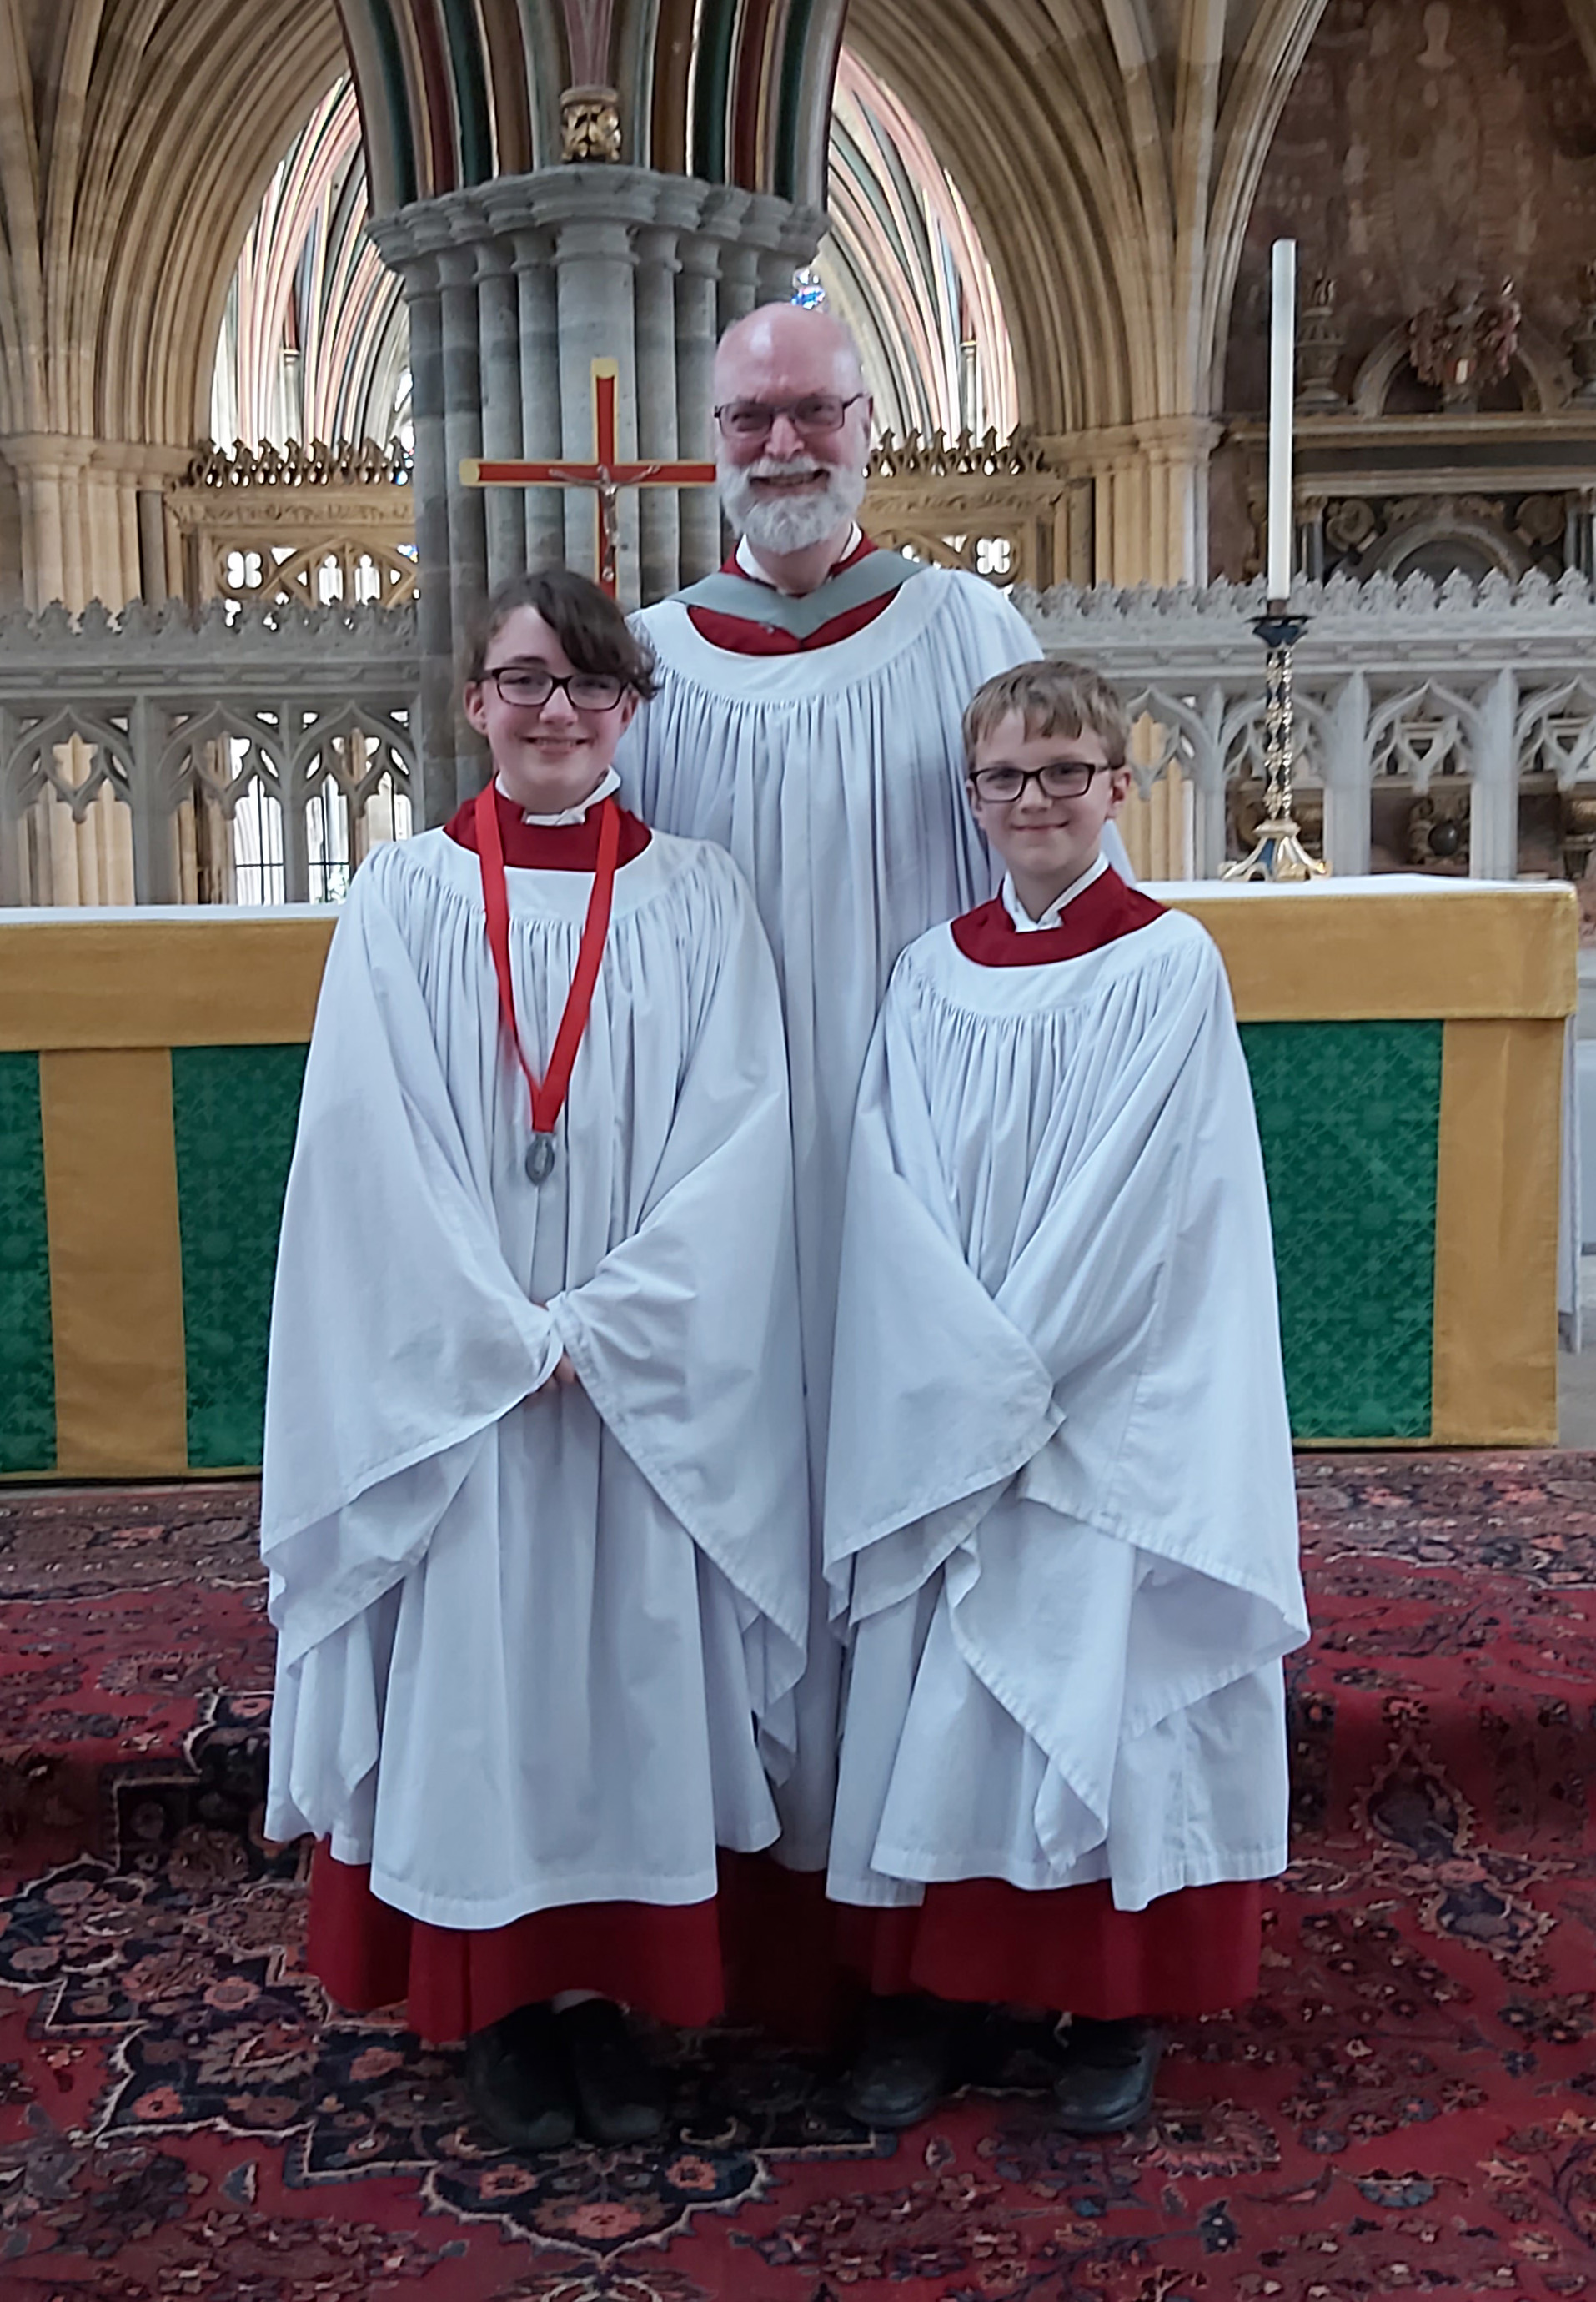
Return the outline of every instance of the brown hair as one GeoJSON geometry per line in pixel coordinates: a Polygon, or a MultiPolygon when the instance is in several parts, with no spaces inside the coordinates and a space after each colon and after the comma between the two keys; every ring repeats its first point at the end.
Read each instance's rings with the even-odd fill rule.
{"type": "Polygon", "coordinates": [[[618,677],[643,701],[652,696],[658,688],[654,656],[646,643],[631,627],[618,604],[589,578],[562,565],[512,577],[498,587],[469,621],[462,659],[462,680],[467,685],[482,680],[492,641],[513,613],[523,607],[533,609],[555,634],[575,670],[618,677]]]}
{"type": "Polygon", "coordinates": [[[1103,742],[1111,768],[1125,764],[1130,737],[1129,716],[1115,690],[1098,673],[1082,665],[1045,659],[1021,663],[987,680],[971,700],[963,717],[963,735],[967,763],[973,763],[977,749],[1011,713],[1021,717],[1028,736],[1096,735],[1103,742]]]}

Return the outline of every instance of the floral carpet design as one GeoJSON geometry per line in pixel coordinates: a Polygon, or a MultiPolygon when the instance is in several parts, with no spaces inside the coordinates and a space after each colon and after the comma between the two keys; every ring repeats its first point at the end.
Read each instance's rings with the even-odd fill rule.
{"type": "Polygon", "coordinates": [[[1249,2010],[1174,2033],[1147,2129],[1102,2144],[1071,2141],[1048,2120],[1049,2029],[1017,2017],[989,2026],[982,2083],[907,2137],[870,2136],[842,2113],[833,2071],[732,2029],[666,2041],[676,2095],[663,2147],[517,2160],[474,2133],[458,2089],[458,2055],[427,2049],[390,2021],[334,2014],[301,1965],[302,1856],[259,1839],[271,1664],[248,1486],[0,1500],[0,2292],[7,2302],[317,2302],[413,2295],[430,2302],[1353,2302],[1398,2293],[1596,2298],[1596,1853],[1589,1809],[1596,1747],[1596,1458],[1306,1458],[1298,1466],[1316,1639],[1290,1667],[1297,1861],[1270,1899],[1263,1994],[1249,2010]]]}

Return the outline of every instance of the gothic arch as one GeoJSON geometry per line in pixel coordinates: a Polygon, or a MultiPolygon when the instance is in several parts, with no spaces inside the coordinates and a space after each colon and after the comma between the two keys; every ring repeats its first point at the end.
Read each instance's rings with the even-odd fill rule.
{"type": "Polygon", "coordinates": [[[281,151],[343,65],[343,46],[332,0],[280,0],[272,10],[241,10],[231,0],[70,0],[53,13],[55,29],[38,96],[20,10],[0,20],[0,74],[17,95],[26,142],[13,135],[0,147],[4,230],[0,255],[0,431],[188,448],[202,424],[220,309],[237,251],[281,151]]]}
{"type": "Polygon", "coordinates": [[[1181,0],[1165,13],[1131,0],[1025,0],[998,11],[962,0],[852,0],[847,39],[917,113],[974,214],[998,277],[1014,336],[1021,420],[1045,433],[1071,433],[1206,413],[1214,405],[1243,232],[1270,140],[1326,0],[1181,0]]]}

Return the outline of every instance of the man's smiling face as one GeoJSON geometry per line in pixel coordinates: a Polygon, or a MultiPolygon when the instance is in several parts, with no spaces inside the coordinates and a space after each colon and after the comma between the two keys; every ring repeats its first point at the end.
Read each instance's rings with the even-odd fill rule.
{"type": "Polygon", "coordinates": [[[750,437],[729,436],[724,418],[718,429],[716,458],[723,502],[734,526],[755,546],[777,552],[802,550],[847,527],[862,500],[872,415],[854,350],[844,330],[826,315],[777,305],[761,308],[728,332],[717,354],[714,396],[717,407],[790,409],[805,401],[830,399],[845,402],[840,426],[832,432],[802,425],[788,411],[776,414],[767,433],[750,437]]]}

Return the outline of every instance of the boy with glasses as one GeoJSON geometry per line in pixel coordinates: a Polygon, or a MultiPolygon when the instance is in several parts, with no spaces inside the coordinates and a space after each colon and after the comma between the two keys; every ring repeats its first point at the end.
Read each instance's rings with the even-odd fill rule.
{"type": "Polygon", "coordinates": [[[1101,678],[1059,663],[1030,663],[986,683],[966,714],[970,808],[1007,871],[998,897],[912,944],[895,970],[860,1091],[843,1246],[827,1482],[826,1570],[852,1645],[829,1880],[849,1956],[874,1994],[870,2029],[848,2086],[853,2113],[878,2128],[914,2124],[962,2077],[971,2007],[1007,2001],[1069,2012],[1057,2117],[1071,2133],[1117,2131],[1147,2114],[1160,2048],[1155,2018],[1219,2012],[1256,1989],[1260,1881],[1284,1868],[1288,1790],[1281,1658],[1306,1637],[1267,1204],[1247,1071],[1219,954],[1202,928],[1126,886],[1101,853],[1102,832],[1129,792],[1125,712],[1101,678]]]}
{"type": "Polygon", "coordinates": [[[638,2143],[660,2130],[665,2104],[618,2009],[696,2027],[723,2009],[719,1850],[759,1851],[778,1833],[771,1787],[791,1769],[807,1612],[808,1538],[785,1071],[774,972],[747,887],[719,848],[657,834],[616,802],[615,744],[653,684],[649,653],[596,585],[558,567],[506,586],[483,619],[466,672],[465,710],[491,754],[489,785],[445,827],[374,851],[357,872],[333,938],[318,1007],[281,1233],[267,1394],[263,1533],[279,1648],[266,1827],[276,1839],[315,1836],[307,1959],[337,2003],[359,2010],[406,2001],[408,2027],[438,2042],[466,2036],[466,2090],[485,2129],[510,2148],[638,2143]]]}

